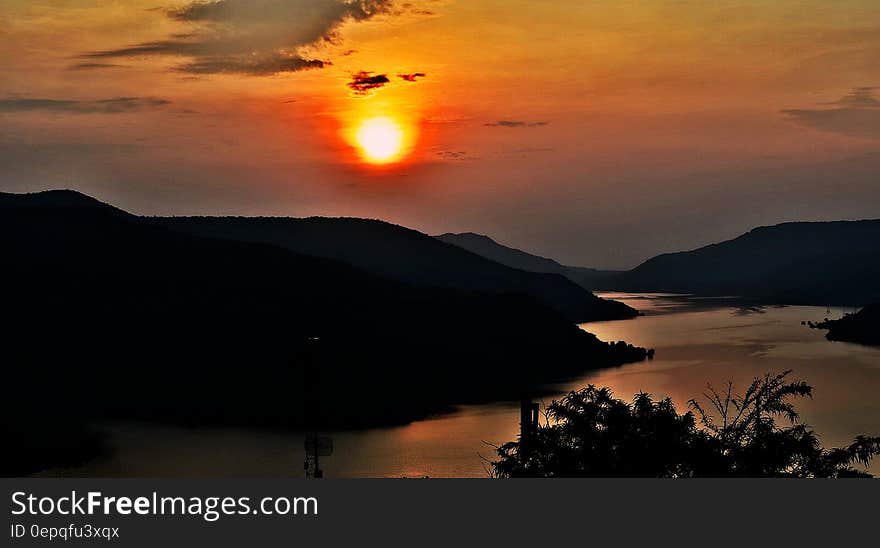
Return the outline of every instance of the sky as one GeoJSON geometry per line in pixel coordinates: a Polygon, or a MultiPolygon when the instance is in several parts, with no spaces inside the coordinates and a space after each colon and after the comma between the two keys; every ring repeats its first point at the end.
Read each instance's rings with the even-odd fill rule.
{"type": "Polygon", "coordinates": [[[602,268],[629,268],[658,253],[689,249],[735,236],[754,227],[783,221],[880,218],[880,3],[875,0],[641,0],[536,2],[515,0],[219,0],[199,3],[183,0],[0,0],[0,191],[19,192],[71,187],[138,214],[345,216],[379,218],[430,233],[473,231],[569,264],[602,268]],[[390,148],[389,157],[378,162],[365,141],[390,148]]]}

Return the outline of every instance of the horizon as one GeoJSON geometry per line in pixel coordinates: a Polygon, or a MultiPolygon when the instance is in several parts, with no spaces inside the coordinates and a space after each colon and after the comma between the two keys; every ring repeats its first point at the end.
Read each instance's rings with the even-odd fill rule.
{"type": "Polygon", "coordinates": [[[0,15],[0,30],[7,45],[0,54],[0,191],[23,192],[65,185],[141,215],[337,216],[381,219],[429,234],[470,231],[562,263],[601,269],[626,269],[658,254],[691,249],[732,238],[755,227],[797,221],[880,218],[880,90],[880,5],[866,0],[808,1],[727,0],[714,3],[650,0],[634,5],[558,3],[359,0],[220,0],[213,2],[134,0],[123,5],[105,0],[8,1],[0,15]]]}
{"type": "MultiPolygon", "coordinates": [[[[188,217],[243,218],[296,219],[300,220],[315,219],[347,219],[382,222],[406,229],[415,230],[427,236],[434,238],[450,235],[454,236],[471,235],[486,238],[498,245],[536,257],[553,261],[563,266],[579,268],[597,268],[590,265],[572,264],[566,263],[544,253],[540,250],[528,250],[500,240],[493,235],[466,230],[459,232],[448,232],[432,234],[420,231],[418,229],[379,218],[324,215],[319,214],[300,217],[289,215],[237,215],[209,214],[189,215],[184,213],[171,215],[154,214],[150,215],[128,210],[103,199],[72,188],[55,188],[22,192],[10,192],[0,191],[0,194],[21,195],[30,195],[54,192],[68,192],[75,193],[100,203],[139,217],[158,217],[183,218],[188,217]]],[[[862,222],[879,222],[880,218],[859,218],[857,219],[840,219],[813,221],[789,221],[768,225],[755,226],[729,238],[706,244],[711,245],[730,241],[760,229],[764,229],[793,224],[851,223],[862,222]]],[[[630,270],[660,255],[683,253],[694,251],[707,246],[661,252],[650,255],[639,261],[631,267],[616,269],[597,269],[612,271],[616,270],[623,271],[630,270]]]]}

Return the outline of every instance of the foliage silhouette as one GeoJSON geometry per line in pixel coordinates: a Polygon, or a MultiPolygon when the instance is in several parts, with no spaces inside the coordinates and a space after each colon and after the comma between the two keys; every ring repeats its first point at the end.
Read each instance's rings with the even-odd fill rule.
{"type": "Polygon", "coordinates": [[[630,403],[614,398],[610,390],[591,385],[579,391],[574,391],[547,407],[545,423],[526,439],[506,443],[497,448],[499,460],[492,462],[492,474],[499,477],[580,477],[605,476],[680,477],[871,477],[856,468],[856,464],[867,465],[880,451],[880,437],[858,436],[847,448],[823,449],[814,431],[802,422],[793,401],[812,395],[812,387],[802,381],[789,381],[790,371],[755,379],[743,394],[735,394],[732,382],[719,392],[710,386],[705,395],[707,405],[691,399],[687,413],[679,414],[670,398],[655,401],[646,393],[638,393],[630,403]]]}

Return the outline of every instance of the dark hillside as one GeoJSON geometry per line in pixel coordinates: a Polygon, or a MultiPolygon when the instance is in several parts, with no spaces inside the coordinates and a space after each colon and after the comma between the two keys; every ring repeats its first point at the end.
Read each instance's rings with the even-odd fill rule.
{"type": "Polygon", "coordinates": [[[523,296],[421,288],[387,280],[335,261],[295,253],[274,246],[196,237],[171,231],[102,204],[48,200],[41,194],[25,198],[0,195],[0,278],[4,292],[2,361],[9,394],[4,400],[4,416],[16,422],[16,431],[36,434],[39,440],[16,439],[20,456],[55,439],[50,432],[74,432],[78,420],[116,417],[166,421],[181,424],[257,425],[302,428],[306,393],[321,400],[315,413],[322,426],[347,428],[407,422],[445,409],[457,403],[516,398],[522,390],[587,369],[643,359],[644,350],[609,345],[584,332],[563,317],[523,296]],[[316,362],[321,382],[304,385],[307,337],[319,337],[316,362]]]}
{"type": "Polygon", "coordinates": [[[157,224],[190,234],[249,242],[270,243],[299,253],[341,261],[390,279],[420,286],[495,293],[514,293],[526,295],[564,315],[573,322],[629,318],[638,312],[622,303],[601,299],[558,273],[530,272],[503,265],[454,245],[443,242],[417,231],[380,221],[354,218],[308,218],[176,217],[151,219],[157,224]]]}
{"type": "Polygon", "coordinates": [[[602,285],[600,280],[617,273],[613,271],[606,271],[589,268],[562,265],[555,260],[527,253],[517,249],[502,245],[487,236],[474,233],[447,233],[435,237],[447,243],[453,244],[496,262],[515,268],[531,272],[557,273],[591,291],[602,285]]]}
{"type": "Polygon", "coordinates": [[[880,220],[788,223],[755,229],[735,239],[686,252],[661,255],[651,259],[634,269],[606,279],[607,289],[634,291],[655,291],[742,296],[764,301],[798,304],[864,304],[880,300],[880,220]]]}

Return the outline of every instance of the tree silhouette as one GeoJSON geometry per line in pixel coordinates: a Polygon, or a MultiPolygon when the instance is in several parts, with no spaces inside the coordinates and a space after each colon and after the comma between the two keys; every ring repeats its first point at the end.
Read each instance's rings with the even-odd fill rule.
{"type": "Polygon", "coordinates": [[[579,477],[604,476],[682,477],[825,477],[870,476],[856,468],[856,464],[867,465],[880,451],[880,437],[859,436],[847,447],[826,450],[822,447],[815,432],[801,422],[793,400],[812,396],[812,387],[802,381],[789,381],[790,370],[776,375],[768,374],[754,380],[743,394],[736,394],[732,382],[720,393],[710,386],[704,396],[709,405],[691,399],[687,413],[679,414],[670,398],[655,401],[646,393],[638,393],[630,403],[614,398],[610,390],[591,385],[579,391],[574,391],[547,407],[545,423],[526,439],[506,443],[497,448],[499,460],[492,462],[492,473],[500,477],[579,477]]]}

